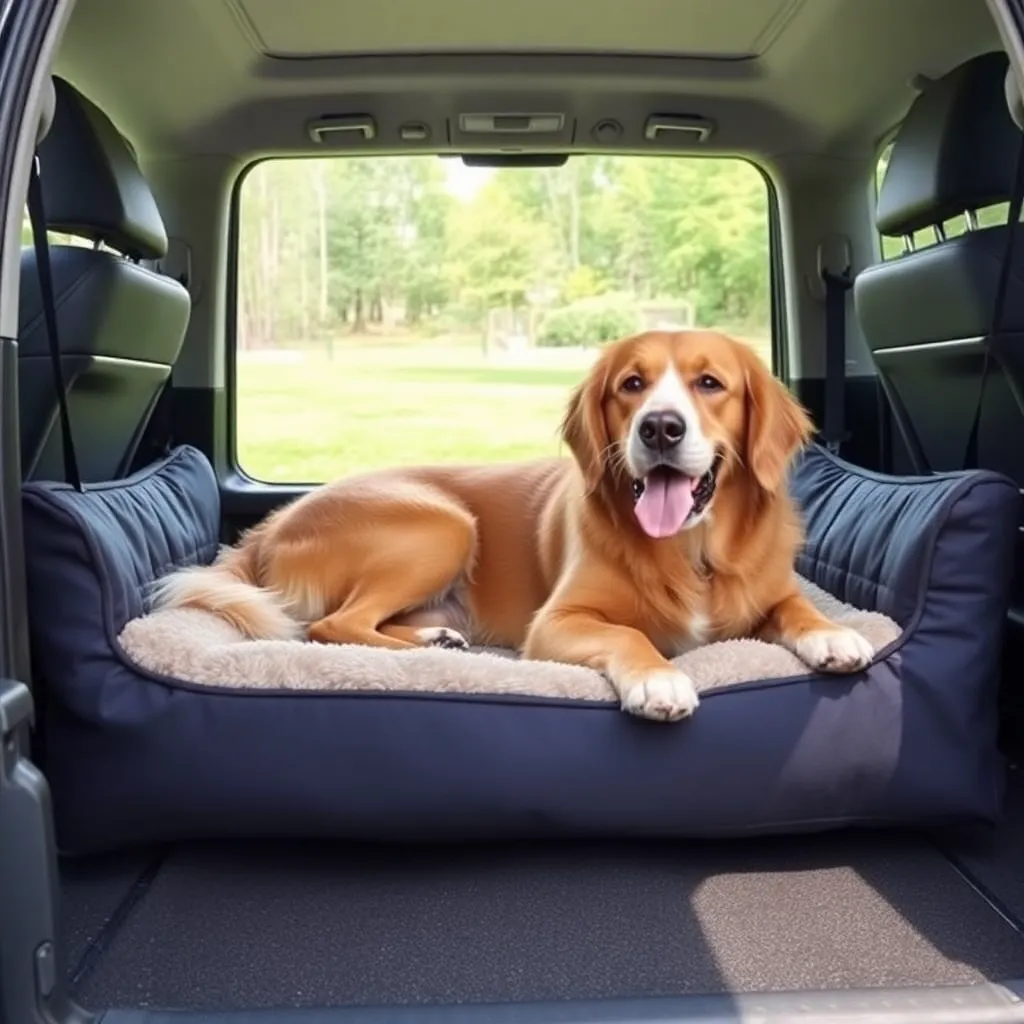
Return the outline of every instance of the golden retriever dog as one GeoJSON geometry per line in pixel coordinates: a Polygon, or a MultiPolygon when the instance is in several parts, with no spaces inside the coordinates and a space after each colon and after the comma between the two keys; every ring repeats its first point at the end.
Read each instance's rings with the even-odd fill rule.
{"type": "Polygon", "coordinates": [[[786,485],[789,462],[813,431],[807,413],[746,345],[718,333],[652,331],[608,345],[569,401],[561,432],[573,456],[506,464],[389,469],[350,477],[320,487],[267,517],[209,566],[177,571],[158,583],[156,607],[198,607],[217,613],[252,638],[306,638],[318,642],[385,647],[497,645],[519,649],[525,657],[586,665],[607,675],[627,712],[650,719],[677,720],[694,713],[699,701],[692,681],[669,660],[695,645],[729,638],[756,637],[785,645],[814,670],[851,674],[867,666],[874,653],[864,637],[823,617],[799,592],[793,564],[803,533],[786,485]]]}

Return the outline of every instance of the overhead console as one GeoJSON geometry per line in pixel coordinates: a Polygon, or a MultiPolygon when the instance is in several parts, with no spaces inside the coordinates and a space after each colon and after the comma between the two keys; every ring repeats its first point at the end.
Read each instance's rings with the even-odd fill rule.
{"type": "Polygon", "coordinates": [[[490,147],[496,145],[503,148],[508,145],[517,148],[527,145],[533,140],[542,140],[549,144],[572,145],[575,133],[576,120],[562,112],[545,111],[533,112],[519,111],[493,112],[464,112],[448,120],[449,142],[457,148],[476,143],[482,143],[490,147]]]}
{"type": "Polygon", "coordinates": [[[715,134],[716,122],[710,118],[695,114],[672,112],[636,117],[579,117],[546,104],[533,109],[522,106],[484,108],[476,105],[448,116],[404,119],[363,113],[341,113],[310,119],[306,129],[311,140],[326,149],[351,151],[430,150],[517,152],[598,148],[660,151],[698,148],[715,134]]]}
{"type": "Polygon", "coordinates": [[[548,147],[571,147],[575,141],[576,119],[563,112],[548,110],[529,111],[512,109],[507,111],[472,111],[460,112],[447,120],[448,142],[454,149],[481,148],[507,150],[535,149],[538,144],[548,147]]]}

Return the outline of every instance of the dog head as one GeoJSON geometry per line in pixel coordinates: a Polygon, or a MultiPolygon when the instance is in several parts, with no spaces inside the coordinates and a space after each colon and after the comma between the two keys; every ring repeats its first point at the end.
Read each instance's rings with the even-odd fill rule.
{"type": "Polygon", "coordinates": [[[715,331],[652,331],[611,344],[603,352],[582,384],[573,393],[563,423],[563,437],[579,464],[589,493],[608,485],[631,485],[637,522],[650,537],[672,536],[701,522],[710,510],[719,482],[744,475],[759,490],[773,495],[783,484],[790,459],[813,431],[806,412],[749,347],[715,331]]]}

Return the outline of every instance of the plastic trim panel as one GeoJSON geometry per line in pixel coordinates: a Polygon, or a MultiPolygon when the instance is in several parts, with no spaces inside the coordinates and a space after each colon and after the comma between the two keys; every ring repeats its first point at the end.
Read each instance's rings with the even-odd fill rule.
{"type": "Polygon", "coordinates": [[[442,1006],[379,1007],[220,1013],[186,1013],[159,1011],[111,1011],[99,1018],[105,1024],[272,1024],[406,1024],[574,1024],[621,1024],[698,1021],[702,1024],[788,1024],[793,1021],[814,1022],[871,1021],[875,1024],[999,1024],[1024,1020],[1023,981],[1001,985],[992,983],[942,988],[890,989],[833,992],[750,994],[575,1002],[442,1006]]]}

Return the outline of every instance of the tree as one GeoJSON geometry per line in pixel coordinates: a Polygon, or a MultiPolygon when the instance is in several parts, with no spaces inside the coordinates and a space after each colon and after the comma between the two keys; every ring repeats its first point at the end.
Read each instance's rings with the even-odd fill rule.
{"type": "Polygon", "coordinates": [[[453,196],[446,162],[427,156],[264,161],[251,172],[243,189],[240,217],[239,316],[242,344],[255,347],[310,343],[316,334],[330,347],[340,331],[363,332],[389,315],[416,329],[443,316],[449,322],[480,326],[490,307],[521,307],[535,288],[556,293],[563,304],[610,293],[635,303],[650,299],[693,302],[702,324],[767,324],[769,307],[767,187],[757,171],[742,160],[574,156],[562,167],[481,171],[486,180],[474,195],[453,196]]]}
{"type": "Polygon", "coordinates": [[[524,305],[529,290],[549,279],[557,264],[556,243],[550,226],[533,219],[505,186],[502,178],[494,177],[471,202],[455,210],[451,227],[451,244],[448,250],[447,272],[460,302],[481,313],[494,306],[518,307],[524,305]]]}

